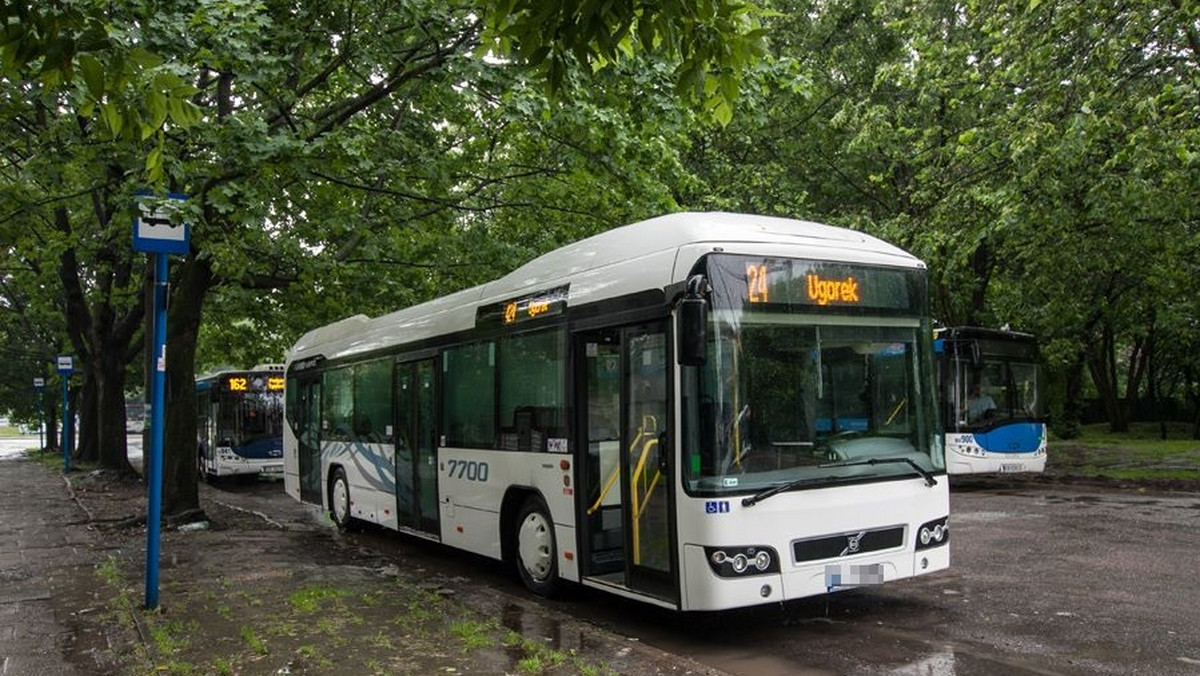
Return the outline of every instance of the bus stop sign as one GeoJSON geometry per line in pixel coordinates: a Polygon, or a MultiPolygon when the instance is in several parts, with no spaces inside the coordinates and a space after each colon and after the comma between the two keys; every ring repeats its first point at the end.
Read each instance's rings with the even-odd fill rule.
{"type": "Polygon", "coordinates": [[[153,194],[140,193],[136,195],[137,211],[133,226],[133,250],[141,252],[172,254],[187,254],[189,250],[189,225],[181,222],[180,205],[187,199],[185,195],[170,193],[167,199],[155,198],[153,194]]]}

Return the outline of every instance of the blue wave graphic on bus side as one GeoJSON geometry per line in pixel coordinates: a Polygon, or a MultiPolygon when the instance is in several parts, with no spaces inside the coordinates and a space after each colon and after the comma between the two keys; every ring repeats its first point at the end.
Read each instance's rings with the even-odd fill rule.
{"type": "Polygon", "coordinates": [[[1028,423],[1014,423],[1006,425],[984,432],[974,433],[975,441],[984,451],[998,453],[1030,453],[1036,451],[1040,446],[1042,441],[1044,428],[1042,423],[1026,422],[1028,423]]]}
{"type": "Polygon", "coordinates": [[[282,436],[276,436],[274,437],[266,437],[255,440],[245,444],[236,445],[232,448],[233,452],[242,457],[249,459],[263,459],[282,458],[282,436]]]}

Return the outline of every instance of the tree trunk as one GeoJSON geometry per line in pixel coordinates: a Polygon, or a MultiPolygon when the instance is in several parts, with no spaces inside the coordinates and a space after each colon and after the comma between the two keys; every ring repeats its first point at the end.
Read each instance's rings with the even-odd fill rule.
{"type": "Polygon", "coordinates": [[[164,455],[163,515],[172,515],[198,509],[197,421],[194,372],[196,347],[204,300],[213,281],[212,269],[206,259],[200,261],[190,255],[181,266],[178,287],[172,296],[167,329],[166,412],[166,435],[164,455]]]}
{"type": "Polygon", "coordinates": [[[1192,438],[1196,440],[1200,440],[1200,398],[1197,398],[1194,408],[1193,423],[1193,429],[1192,438]]]}
{"type": "Polygon", "coordinates": [[[73,458],[85,462],[96,462],[99,457],[96,434],[97,414],[97,390],[94,364],[88,363],[83,371],[83,381],[78,393],[72,396],[73,417],[72,422],[77,418],[78,422],[74,427],[74,437],[73,458]]]}
{"type": "Polygon", "coordinates": [[[125,384],[125,363],[124,354],[128,346],[108,343],[99,351],[98,370],[101,374],[98,390],[97,412],[98,418],[96,428],[99,450],[98,461],[101,468],[113,470],[125,474],[133,474],[133,469],[128,460],[126,437],[126,416],[124,392],[125,384]]]}
{"type": "Polygon", "coordinates": [[[44,449],[48,451],[61,452],[58,408],[61,402],[61,396],[54,396],[59,390],[47,387],[44,397],[44,414],[45,428],[44,449]]]}
{"type": "Polygon", "coordinates": [[[1084,354],[1078,354],[1075,358],[1067,367],[1065,377],[1065,394],[1061,414],[1062,419],[1055,421],[1055,433],[1064,439],[1077,438],[1081,433],[1081,421],[1083,406],[1085,360],[1084,354]]]}
{"type": "Polygon", "coordinates": [[[1118,385],[1116,381],[1116,367],[1115,340],[1111,327],[1106,325],[1102,328],[1099,340],[1094,340],[1088,351],[1087,364],[1090,375],[1103,404],[1111,432],[1127,432],[1127,419],[1123,424],[1119,402],[1118,385]]]}

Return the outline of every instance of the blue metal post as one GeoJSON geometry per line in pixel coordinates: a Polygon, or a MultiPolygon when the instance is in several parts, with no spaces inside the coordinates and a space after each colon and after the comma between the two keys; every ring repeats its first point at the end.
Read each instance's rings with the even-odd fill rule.
{"type": "Polygon", "coordinates": [[[63,470],[64,474],[70,472],[70,454],[68,428],[68,422],[70,414],[69,405],[69,388],[70,374],[68,372],[60,374],[60,379],[62,383],[62,392],[63,402],[62,409],[63,413],[62,428],[63,470]]]}
{"type": "Polygon", "coordinates": [[[164,253],[154,253],[154,314],[153,318],[154,334],[154,368],[151,384],[151,445],[149,459],[147,530],[145,607],[153,610],[158,607],[159,556],[163,479],[163,458],[165,410],[166,328],[166,312],[168,269],[168,255],[164,253]]]}
{"type": "Polygon", "coordinates": [[[44,401],[43,390],[39,387],[37,389],[37,393],[39,408],[39,425],[38,429],[39,433],[39,452],[45,452],[44,435],[44,401]]]}

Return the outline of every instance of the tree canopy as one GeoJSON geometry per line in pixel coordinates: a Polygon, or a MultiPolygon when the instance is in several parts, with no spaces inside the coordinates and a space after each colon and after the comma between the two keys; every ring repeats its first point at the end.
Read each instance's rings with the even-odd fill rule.
{"type": "Polygon", "coordinates": [[[934,311],[941,324],[1009,325],[1039,335],[1051,376],[1056,429],[1069,434],[1089,393],[1098,396],[1114,426],[1128,423],[1132,404],[1146,396],[1186,401],[1200,417],[1199,308],[1189,286],[1198,271],[1200,13],[1186,3],[984,2],[905,3],[894,0],[717,0],[614,3],[518,0],[374,1],[346,5],[246,0],[162,3],[74,1],[0,7],[0,228],[6,262],[0,272],[0,344],[15,365],[0,392],[0,406],[28,414],[27,383],[56,354],[73,351],[82,361],[80,451],[113,468],[125,468],[123,398],[141,384],[146,263],[128,250],[135,190],[186,193],[193,251],[172,263],[168,482],[168,510],[194,504],[191,378],[210,368],[276,361],[302,331],[354,313],[380,314],[493,278],[546,250],[616,225],[680,209],[725,209],[801,217],[869,231],[917,253],[930,264],[934,311]]]}

